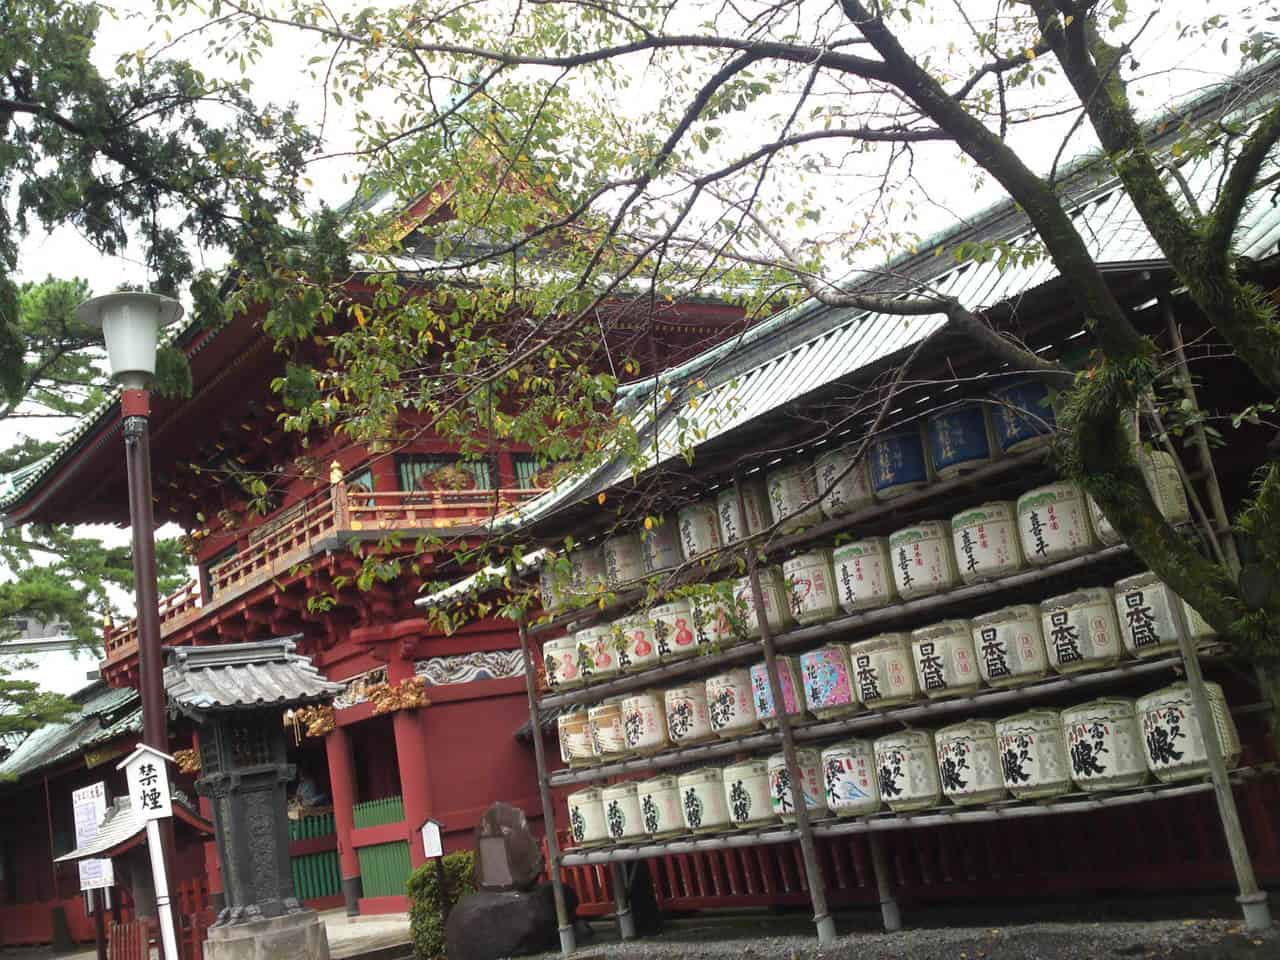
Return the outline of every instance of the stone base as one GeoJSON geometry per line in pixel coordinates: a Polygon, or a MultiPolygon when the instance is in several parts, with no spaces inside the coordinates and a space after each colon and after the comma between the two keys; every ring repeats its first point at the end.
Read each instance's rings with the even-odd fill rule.
{"type": "Polygon", "coordinates": [[[326,929],[318,913],[308,909],[274,918],[211,927],[204,945],[204,960],[330,960],[326,929]]]}
{"type": "Polygon", "coordinates": [[[558,946],[557,918],[550,884],[542,884],[531,891],[490,892],[482,891],[466,896],[456,904],[450,913],[446,925],[447,957],[451,960],[492,960],[547,951],[558,946]]]}

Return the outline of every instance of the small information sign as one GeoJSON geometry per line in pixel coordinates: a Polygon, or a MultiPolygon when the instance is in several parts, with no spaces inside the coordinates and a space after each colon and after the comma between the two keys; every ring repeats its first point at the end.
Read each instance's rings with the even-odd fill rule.
{"type": "MultiPolygon", "coordinates": [[[[81,847],[96,839],[106,811],[106,791],[104,782],[98,782],[72,792],[73,814],[76,846],[81,847]]],[[[81,890],[110,889],[114,884],[113,865],[111,859],[86,859],[78,862],[81,890]]]]}

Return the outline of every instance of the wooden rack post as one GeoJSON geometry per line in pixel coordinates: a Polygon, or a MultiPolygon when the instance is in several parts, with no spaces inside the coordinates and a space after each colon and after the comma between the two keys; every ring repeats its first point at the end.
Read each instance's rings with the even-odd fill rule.
{"type": "MultiPolygon", "coordinates": [[[[836,938],[834,922],[827,907],[825,884],[814,843],[794,741],[777,668],[776,654],[769,626],[759,575],[754,544],[748,539],[744,549],[746,565],[765,659],[766,671],[775,709],[782,749],[788,774],[801,850],[807,879],[819,944],[824,947],[833,944],[836,938]]],[[[737,472],[734,480],[740,517],[748,516],[743,490],[741,473],[737,472]]]]}
{"type": "Polygon", "coordinates": [[[610,864],[615,910],[620,936],[623,941],[628,941],[636,939],[635,921],[629,899],[628,871],[622,862],[617,861],[610,864]]]}
{"type": "Polygon", "coordinates": [[[522,616],[519,622],[519,633],[521,645],[540,798],[543,811],[544,829],[548,853],[547,869],[552,886],[562,955],[569,956],[576,948],[574,922],[567,912],[560,869],[560,858],[556,834],[556,822],[550,790],[537,698],[534,664],[530,651],[526,622],[522,616]]]}

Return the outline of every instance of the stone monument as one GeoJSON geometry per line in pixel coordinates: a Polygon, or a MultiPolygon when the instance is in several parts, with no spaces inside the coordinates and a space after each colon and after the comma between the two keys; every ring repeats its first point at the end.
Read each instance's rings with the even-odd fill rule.
{"type": "Polygon", "coordinates": [[[164,675],[169,704],[198,722],[202,774],[195,787],[212,801],[216,842],[225,890],[225,902],[203,948],[205,960],[329,960],[325,926],[316,912],[301,905],[294,890],[289,855],[286,784],[294,778],[294,766],[288,763],[282,715],[287,708],[326,701],[343,687],[325,680],[306,657],[294,653],[296,637],[261,642],[175,649],[164,675]]]}

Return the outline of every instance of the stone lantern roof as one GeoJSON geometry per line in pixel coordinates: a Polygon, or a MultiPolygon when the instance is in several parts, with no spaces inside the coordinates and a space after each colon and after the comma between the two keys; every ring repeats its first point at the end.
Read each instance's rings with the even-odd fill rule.
{"type": "Polygon", "coordinates": [[[343,689],[343,684],[326,681],[308,657],[295,653],[297,636],[264,641],[204,647],[182,647],[173,649],[164,676],[166,692],[171,705],[186,714],[194,716],[212,712],[266,708],[285,708],[328,700],[343,689]]]}

